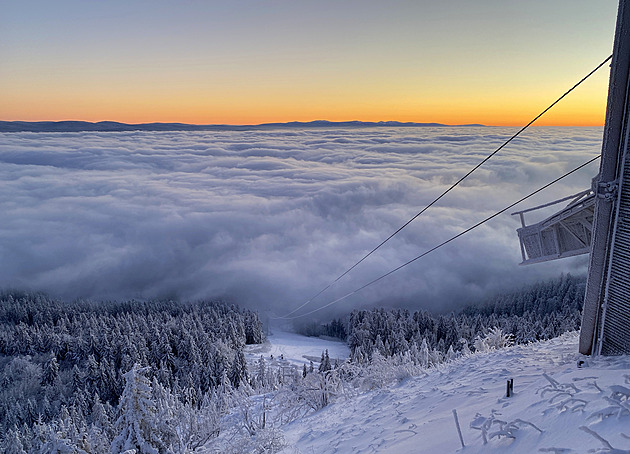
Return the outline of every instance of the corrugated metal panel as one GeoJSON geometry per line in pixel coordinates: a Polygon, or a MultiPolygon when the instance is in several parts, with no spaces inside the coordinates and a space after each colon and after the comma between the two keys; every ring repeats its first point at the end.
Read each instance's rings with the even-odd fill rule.
{"type": "Polygon", "coordinates": [[[627,153],[624,157],[623,174],[618,194],[619,200],[610,265],[610,272],[602,326],[601,354],[607,355],[630,354],[630,163],[630,159],[627,153]]]}

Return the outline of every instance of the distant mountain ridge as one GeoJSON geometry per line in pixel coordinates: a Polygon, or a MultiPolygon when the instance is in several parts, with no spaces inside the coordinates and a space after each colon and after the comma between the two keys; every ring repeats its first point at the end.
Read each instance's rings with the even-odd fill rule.
{"type": "Polygon", "coordinates": [[[241,130],[287,128],[340,128],[389,127],[480,127],[485,125],[478,124],[450,125],[438,123],[423,123],[388,121],[371,122],[355,121],[347,121],[335,122],[323,120],[317,120],[308,122],[267,123],[256,125],[198,125],[179,123],[153,123],[131,124],[109,121],[94,122],[78,121],[45,121],[37,122],[15,121],[0,121],[0,132],[111,132],[134,131],[206,131],[241,130]]]}

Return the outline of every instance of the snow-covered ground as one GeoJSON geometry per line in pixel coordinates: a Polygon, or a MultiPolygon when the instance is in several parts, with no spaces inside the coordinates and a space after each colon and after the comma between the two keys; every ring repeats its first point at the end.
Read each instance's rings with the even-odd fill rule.
{"type": "MultiPolygon", "coordinates": [[[[577,334],[571,333],[554,340],[509,348],[459,359],[430,370],[423,376],[409,378],[400,383],[362,393],[352,398],[343,398],[319,411],[281,427],[287,445],[281,452],[285,454],[308,453],[532,453],[536,452],[579,453],[595,452],[630,453],[630,357],[587,358],[577,354],[577,334]],[[454,420],[453,410],[457,411],[465,445],[462,449],[454,420]],[[514,379],[514,396],[506,398],[506,380],[514,379]],[[578,368],[578,360],[586,361],[578,368]],[[488,441],[484,445],[483,431],[488,441]]],[[[320,356],[322,349],[328,348],[331,356],[343,356],[348,354],[343,344],[277,332],[269,337],[270,343],[264,353],[279,355],[301,364],[310,356],[320,356]]]]}
{"type": "Polygon", "coordinates": [[[332,340],[313,337],[309,337],[277,329],[273,329],[271,333],[267,335],[267,342],[259,345],[250,345],[246,346],[246,354],[248,363],[252,364],[255,361],[262,355],[266,361],[275,360],[285,361],[290,364],[294,364],[300,368],[305,364],[308,366],[311,359],[317,366],[321,358],[322,353],[328,350],[331,361],[334,365],[335,359],[342,363],[349,355],[349,350],[346,343],[338,340],[332,340]]]}

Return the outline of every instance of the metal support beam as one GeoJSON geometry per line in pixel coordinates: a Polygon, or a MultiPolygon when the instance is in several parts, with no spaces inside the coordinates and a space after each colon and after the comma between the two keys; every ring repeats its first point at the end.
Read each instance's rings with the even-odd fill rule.
{"type": "MultiPolygon", "coordinates": [[[[607,108],[602,149],[602,158],[596,184],[612,182],[619,178],[628,110],[628,87],[630,67],[630,3],[625,0],[620,0],[618,14],[609,87],[607,108]]],[[[593,228],[592,245],[580,337],[579,351],[583,354],[590,354],[594,352],[593,348],[598,336],[597,330],[601,320],[613,232],[615,205],[612,200],[598,197],[596,201],[593,228]]]]}

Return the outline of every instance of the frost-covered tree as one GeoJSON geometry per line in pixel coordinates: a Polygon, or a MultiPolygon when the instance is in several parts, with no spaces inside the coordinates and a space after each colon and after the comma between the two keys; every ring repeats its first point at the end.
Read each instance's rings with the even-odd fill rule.
{"type": "Polygon", "coordinates": [[[478,335],[476,338],[474,343],[475,351],[479,352],[483,352],[511,346],[513,343],[513,338],[512,334],[505,334],[499,327],[494,327],[488,330],[485,336],[478,335]]]}
{"type": "Polygon", "coordinates": [[[166,451],[165,446],[159,435],[156,418],[157,414],[157,407],[153,400],[151,384],[145,374],[149,371],[149,367],[141,368],[137,363],[124,375],[125,387],[119,405],[119,416],[116,422],[115,427],[117,434],[111,445],[111,454],[119,454],[133,449],[138,454],[160,454],[166,451]]]}
{"type": "Polygon", "coordinates": [[[48,454],[89,454],[92,450],[86,435],[85,427],[77,427],[69,412],[65,406],[62,406],[59,418],[48,425],[44,424],[40,427],[41,435],[41,441],[40,452],[48,454]]]}
{"type": "Polygon", "coordinates": [[[247,364],[242,349],[240,349],[235,351],[234,358],[231,369],[230,368],[229,378],[234,388],[238,388],[242,382],[248,382],[248,375],[247,364]]]}
{"type": "Polygon", "coordinates": [[[56,356],[51,351],[49,358],[45,364],[43,369],[42,380],[42,385],[53,385],[59,376],[59,365],[56,356]]]}
{"type": "Polygon", "coordinates": [[[2,452],[6,454],[28,454],[25,450],[18,430],[14,427],[13,429],[9,429],[5,436],[5,440],[0,446],[2,448],[2,452]]]}
{"type": "Polygon", "coordinates": [[[111,417],[111,406],[108,404],[104,404],[100,399],[99,395],[95,393],[92,404],[91,409],[91,418],[92,424],[99,428],[102,431],[109,434],[112,430],[111,417]]]}
{"type": "Polygon", "coordinates": [[[84,375],[80,369],[79,368],[77,364],[74,364],[73,368],[72,369],[72,388],[78,390],[84,390],[85,384],[85,379],[84,375]]]}
{"type": "Polygon", "coordinates": [[[206,394],[198,409],[183,405],[177,406],[176,419],[176,423],[177,445],[180,452],[191,452],[204,445],[210,440],[218,436],[220,432],[220,419],[222,415],[221,407],[223,404],[214,391],[210,394],[206,394]]]}
{"type": "Polygon", "coordinates": [[[257,360],[256,365],[256,372],[254,378],[254,383],[256,387],[264,388],[268,385],[267,380],[268,367],[265,360],[261,354],[259,359],[257,360]]]}
{"type": "Polygon", "coordinates": [[[454,350],[452,345],[450,345],[448,350],[445,356],[445,360],[448,361],[450,361],[454,359],[458,356],[456,352],[454,350]]]}
{"type": "Polygon", "coordinates": [[[468,341],[466,339],[462,338],[461,340],[460,338],[460,343],[462,344],[461,353],[466,356],[471,354],[471,351],[468,345],[468,341]]]}
{"type": "Polygon", "coordinates": [[[330,371],[323,374],[308,374],[302,382],[300,386],[297,390],[298,395],[301,395],[300,399],[308,405],[314,410],[318,410],[327,406],[338,394],[341,388],[341,384],[336,371],[330,371]]]}
{"type": "Polygon", "coordinates": [[[426,340],[426,338],[424,338],[420,347],[418,355],[419,363],[421,367],[425,368],[429,367],[430,358],[430,354],[428,344],[426,340]]]}
{"type": "Polygon", "coordinates": [[[332,366],[330,360],[329,354],[327,349],[326,348],[325,352],[322,352],[320,364],[318,369],[320,373],[324,373],[328,371],[332,370],[332,366]]]}

